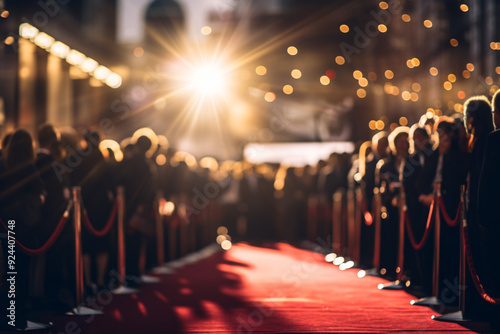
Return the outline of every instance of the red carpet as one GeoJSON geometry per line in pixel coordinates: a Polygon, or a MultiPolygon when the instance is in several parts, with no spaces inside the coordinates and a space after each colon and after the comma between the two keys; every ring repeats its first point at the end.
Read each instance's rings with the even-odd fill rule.
{"type": "Polygon", "coordinates": [[[458,325],[433,321],[430,315],[437,314],[428,308],[409,305],[412,296],[403,291],[377,290],[377,284],[387,282],[381,278],[366,277],[361,279],[357,277],[357,269],[341,271],[335,266],[325,262],[324,256],[279,242],[269,248],[238,244],[226,252],[221,251],[205,259],[178,269],[175,274],[161,276],[161,283],[144,285],[138,295],[113,295],[111,301],[101,297],[104,314],[93,319],[86,317],[62,317],[52,318],[56,332],[78,333],[75,329],[67,330],[68,326],[77,326],[84,333],[144,333],[185,332],[198,333],[215,332],[224,333],[281,332],[350,333],[427,332],[472,332],[458,325]]]}

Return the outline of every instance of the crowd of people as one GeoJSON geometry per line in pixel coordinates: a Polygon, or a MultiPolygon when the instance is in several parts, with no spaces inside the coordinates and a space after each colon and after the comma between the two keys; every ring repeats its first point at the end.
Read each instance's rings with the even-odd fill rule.
{"type": "MultiPolygon", "coordinates": [[[[381,131],[373,136],[369,149],[359,154],[335,153],[315,166],[291,167],[269,164],[254,165],[245,161],[224,161],[205,166],[186,159],[172,148],[160,147],[152,153],[152,140],[144,135],[122,149],[124,159],[117,159],[113,150],[100,148],[102,134],[94,128],[79,132],[70,128],[57,129],[48,123],[38,128],[36,142],[27,130],[19,129],[3,136],[0,160],[0,217],[5,225],[15,220],[15,234],[19,242],[31,250],[40,247],[52,236],[72,197],[71,188],[81,186],[81,200],[89,220],[97,231],[104,228],[113,209],[118,185],[125,188],[126,259],[128,276],[138,277],[156,264],[154,226],[158,192],[175,206],[178,219],[166,222],[206,227],[194,232],[189,250],[179,243],[173,253],[165,250],[166,259],[200,248],[215,240],[217,226],[225,225],[233,239],[249,241],[284,240],[291,242],[303,240],[331,242],[334,196],[356,187],[364,192],[364,209],[370,211],[379,203],[382,216],[380,258],[380,267],[387,278],[394,279],[398,270],[399,216],[403,195],[413,236],[420,241],[426,233],[428,214],[439,188],[444,204],[441,215],[455,216],[461,201],[462,188],[465,188],[465,206],[463,210],[467,223],[472,254],[477,272],[466,277],[467,317],[487,318],[498,312],[474,287],[474,276],[480,276],[483,288],[494,296],[498,294],[498,260],[500,253],[496,240],[499,233],[499,220],[500,186],[498,145],[500,118],[498,92],[490,103],[485,97],[475,97],[466,101],[464,113],[453,116],[426,117],[411,127],[399,127],[389,132],[381,131]],[[381,195],[381,203],[375,201],[375,194],[381,195]],[[157,157],[161,154],[165,157],[163,164],[157,157]]],[[[42,254],[31,256],[16,250],[17,282],[17,323],[20,328],[26,325],[26,308],[40,307],[61,310],[74,306],[75,255],[73,224],[67,223],[54,244],[42,254]]],[[[105,236],[97,236],[82,227],[83,264],[86,293],[90,295],[108,284],[111,272],[116,272],[117,245],[116,226],[105,236]]],[[[433,246],[432,235],[418,251],[406,239],[405,246],[404,277],[425,293],[432,294],[433,246]]],[[[439,289],[456,283],[459,275],[460,227],[441,223],[441,236],[439,289]]],[[[359,265],[366,268],[373,267],[374,224],[361,224],[359,265]]],[[[6,275],[9,252],[6,232],[0,225],[2,274],[6,275]]],[[[8,306],[6,280],[2,278],[1,307],[5,310],[8,306]]],[[[439,294],[445,304],[457,304],[459,299],[439,294]]],[[[166,240],[179,237],[178,232],[166,229],[166,240]]],[[[346,219],[345,211],[340,217],[346,219]]]]}

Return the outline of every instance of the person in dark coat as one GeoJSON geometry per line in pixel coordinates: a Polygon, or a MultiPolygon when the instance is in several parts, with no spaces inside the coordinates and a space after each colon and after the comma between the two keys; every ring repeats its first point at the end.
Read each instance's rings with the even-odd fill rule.
{"type": "Polygon", "coordinates": [[[392,154],[386,160],[380,171],[381,179],[382,207],[385,208],[386,218],[382,220],[381,239],[381,246],[380,261],[381,267],[386,269],[386,274],[389,279],[395,279],[398,262],[399,228],[398,198],[402,183],[402,174],[405,160],[408,156],[409,145],[408,140],[409,127],[398,127],[389,135],[388,139],[392,154]]]}
{"type": "MultiPolygon", "coordinates": [[[[484,258],[485,250],[484,246],[487,238],[486,229],[483,224],[489,224],[478,219],[479,213],[478,209],[479,205],[478,198],[479,182],[485,154],[486,146],[486,142],[489,134],[494,131],[493,117],[491,104],[487,98],[483,96],[469,98],[464,105],[464,123],[468,132],[471,137],[469,143],[469,149],[471,153],[471,157],[468,178],[467,197],[468,201],[467,210],[467,222],[470,244],[470,249],[478,275],[487,279],[487,265],[484,258]]],[[[490,305],[484,301],[475,288],[473,283],[473,279],[469,271],[466,277],[466,282],[469,287],[465,291],[465,316],[480,319],[488,316],[492,310],[490,305]]]]}
{"type": "MultiPolygon", "coordinates": [[[[19,129],[13,133],[6,148],[5,155],[0,161],[0,217],[6,226],[10,221],[14,221],[13,236],[25,246],[32,249],[40,247],[39,233],[41,224],[41,208],[45,199],[45,193],[43,181],[41,180],[34,164],[34,152],[31,135],[25,130],[19,129]]],[[[2,271],[3,275],[14,270],[8,266],[7,257],[9,255],[15,255],[16,286],[15,301],[15,326],[8,326],[5,312],[13,299],[8,298],[7,292],[9,288],[6,275],[0,278],[0,304],[2,321],[0,323],[0,329],[4,330],[16,328],[21,329],[27,326],[26,304],[30,283],[30,277],[29,272],[31,257],[22,252],[19,246],[15,246],[13,254],[12,249],[8,247],[7,233],[1,228],[0,241],[4,258],[2,271]]]]}
{"type": "MultiPolygon", "coordinates": [[[[43,229],[41,235],[41,240],[48,240],[56,228],[68,204],[70,181],[67,173],[58,176],[52,165],[56,162],[61,163],[63,159],[63,150],[60,144],[59,138],[59,134],[53,126],[49,124],[44,124],[39,127],[38,134],[39,149],[37,153],[35,164],[45,185],[47,193],[46,199],[42,209],[42,213],[43,229]]],[[[50,308],[68,308],[63,304],[69,304],[68,298],[65,302],[63,297],[64,291],[71,291],[74,287],[74,241],[73,228],[72,224],[67,224],[54,244],[45,255],[45,295],[50,308]]]]}

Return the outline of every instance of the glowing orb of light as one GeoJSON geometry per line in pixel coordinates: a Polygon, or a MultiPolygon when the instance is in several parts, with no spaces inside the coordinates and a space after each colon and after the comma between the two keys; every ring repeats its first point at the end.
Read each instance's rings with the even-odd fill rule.
{"type": "Polygon", "coordinates": [[[227,83],[224,70],[216,66],[212,65],[213,66],[204,66],[199,68],[195,68],[191,76],[191,85],[194,90],[199,94],[203,96],[212,95],[218,95],[224,93],[226,89],[227,83]]]}

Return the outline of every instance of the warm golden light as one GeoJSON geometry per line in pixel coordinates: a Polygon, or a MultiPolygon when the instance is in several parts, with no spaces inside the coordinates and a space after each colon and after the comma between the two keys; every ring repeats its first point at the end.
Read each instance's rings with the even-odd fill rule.
{"type": "Polygon", "coordinates": [[[349,28],[346,24],[342,24],[339,28],[342,33],[346,33],[349,32],[349,28]]]}
{"type": "Polygon", "coordinates": [[[376,130],[376,122],[375,120],[371,120],[369,123],[369,128],[372,130],[376,130]]]}
{"type": "Polygon", "coordinates": [[[330,84],[330,80],[331,81],[329,77],[325,75],[324,75],[320,77],[320,83],[325,86],[330,84]]]}
{"type": "Polygon", "coordinates": [[[98,67],[98,62],[90,58],[86,58],[80,66],[80,69],[87,73],[92,72],[98,67]]]}
{"type": "Polygon", "coordinates": [[[264,97],[265,101],[269,102],[273,102],[276,98],[276,97],[275,93],[271,92],[267,92],[264,97]]]}
{"type": "Polygon", "coordinates": [[[389,9],[387,8],[389,7],[387,2],[383,1],[382,0],[379,4],[379,7],[383,10],[389,9]]]}
{"type": "Polygon", "coordinates": [[[412,102],[417,102],[419,98],[418,94],[414,92],[413,92],[410,94],[410,98],[412,102]]]}
{"type": "Polygon", "coordinates": [[[158,144],[158,138],[156,134],[151,128],[145,127],[146,128],[141,128],[135,131],[131,139],[131,143],[135,145],[140,137],[143,136],[147,137],[151,142],[151,146],[145,154],[146,157],[151,158],[156,150],[157,150],[158,144]]]}
{"type": "Polygon", "coordinates": [[[209,96],[221,95],[226,91],[227,85],[227,79],[225,75],[225,71],[220,67],[215,64],[212,64],[193,68],[190,74],[188,74],[189,82],[189,87],[197,94],[202,98],[209,96]]]}
{"type": "Polygon", "coordinates": [[[77,66],[78,65],[80,65],[85,61],[86,57],[84,54],[78,51],[74,50],[70,50],[66,58],[66,60],[69,64],[77,66]]]}
{"type": "Polygon", "coordinates": [[[386,70],[385,73],[385,77],[388,79],[393,79],[394,75],[394,73],[390,70],[386,70]]]}
{"type": "Polygon", "coordinates": [[[108,153],[106,149],[110,149],[113,153],[117,162],[121,162],[123,159],[123,152],[121,151],[119,143],[113,140],[108,139],[104,139],[106,140],[102,140],[99,144],[99,147],[100,151],[104,153],[106,150],[106,154],[108,153]]]}
{"type": "Polygon", "coordinates": [[[135,47],[133,51],[133,55],[138,58],[143,56],[144,54],[144,49],[141,47],[135,47]]]}
{"type": "Polygon", "coordinates": [[[39,30],[35,27],[27,23],[22,23],[19,27],[19,35],[24,38],[28,39],[32,39],[36,37],[39,32],[39,30]]]}
{"type": "Polygon", "coordinates": [[[361,87],[366,87],[368,84],[368,80],[365,78],[360,78],[358,82],[361,87]]]}
{"type": "Polygon", "coordinates": [[[456,76],[453,74],[449,74],[448,77],[448,81],[449,81],[453,83],[456,81],[456,76]]]}
{"type": "Polygon", "coordinates": [[[222,249],[227,251],[227,250],[231,249],[232,245],[231,241],[227,240],[226,240],[221,243],[221,245],[222,249]]]}
{"type": "Polygon", "coordinates": [[[421,89],[421,85],[418,83],[413,83],[412,86],[412,90],[416,92],[420,92],[421,89]]]}
{"type": "Polygon", "coordinates": [[[14,37],[10,36],[8,36],[4,41],[5,44],[7,45],[11,45],[13,44],[15,40],[14,37]]]}
{"type": "Polygon", "coordinates": [[[10,14],[9,11],[5,10],[4,9],[0,15],[0,17],[5,18],[7,18],[9,15],[10,14]]]}
{"type": "Polygon", "coordinates": [[[298,54],[298,49],[294,46],[289,46],[287,49],[287,53],[290,55],[294,56],[298,54]]]}
{"type": "Polygon", "coordinates": [[[288,95],[292,94],[293,92],[293,87],[290,85],[285,85],[283,88],[283,92],[288,95]]]}
{"type": "Polygon", "coordinates": [[[267,68],[265,66],[259,65],[261,66],[257,66],[255,70],[256,73],[261,76],[265,75],[267,72],[267,68]]]}
{"type": "Polygon", "coordinates": [[[410,15],[406,14],[403,14],[401,18],[402,18],[403,21],[407,23],[411,21],[411,19],[410,15]]]}
{"type": "Polygon", "coordinates": [[[495,69],[496,73],[500,75],[500,66],[497,66],[495,69]]]}
{"type": "Polygon", "coordinates": [[[466,93],[464,91],[460,91],[457,93],[457,97],[460,99],[465,99],[466,97],[466,93]]]}
{"type": "Polygon", "coordinates": [[[426,28],[430,28],[434,25],[433,24],[431,20],[425,20],[424,23],[423,23],[426,28]]]}
{"type": "Polygon", "coordinates": [[[344,57],[340,56],[338,56],[335,58],[335,62],[339,65],[341,65],[345,64],[345,60],[344,57]]]}
{"type": "Polygon", "coordinates": [[[446,81],[443,85],[444,89],[448,91],[452,89],[452,83],[448,81],[446,81]]]}
{"type": "Polygon", "coordinates": [[[376,129],[379,130],[383,130],[385,128],[385,124],[382,120],[378,120],[377,122],[376,120],[376,129]]]}
{"type": "Polygon", "coordinates": [[[465,70],[462,72],[462,76],[466,79],[469,79],[471,77],[471,73],[467,70],[465,70]]]}
{"type": "Polygon", "coordinates": [[[69,53],[70,49],[67,45],[61,42],[57,41],[58,42],[53,43],[50,49],[50,52],[54,55],[58,57],[63,59],[67,57],[69,53]]]}
{"type": "Polygon", "coordinates": [[[298,79],[301,78],[302,74],[300,70],[296,69],[294,69],[293,71],[292,69],[291,75],[294,79],[298,79]]]}
{"type": "Polygon", "coordinates": [[[378,26],[378,30],[382,33],[388,32],[386,31],[388,30],[386,25],[382,24],[379,24],[378,26]]]}
{"type": "Polygon", "coordinates": [[[43,49],[49,49],[55,41],[54,38],[45,33],[42,32],[37,34],[34,40],[34,43],[38,46],[43,49]]]}
{"type": "Polygon", "coordinates": [[[400,125],[402,126],[406,126],[408,123],[408,121],[406,117],[400,117],[399,122],[400,125]]]}
{"type": "Polygon", "coordinates": [[[435,67],[431,67],[429,70],[430,74],[433,76],[437,76],[439,72],[437,68],[435,67]]]}
{"type": "Polygon", "coordinates": [[[473,72],[475,68],[475,67],[472,63],[468,63],[466,66],[466,69],[471,72],[473,72]]]}
{"type": "Polygon", "coordinates": [[[458,42],[455,38],[451,38],[453,39],[450,39],[450,42],[451,46],[456,47],[460,44],[458,42]]]}
{"type": "Polygon", "coordinates": [[[206,36],[211,34],[212,32],[212,28],[209,26],[205,26],[201,28],[201,34],[202,34],[206,36]]]}
{"type": "Polygon", "coordinates": [[[163,154],[159,154],[156,158],[156,163],[160,166],[161,166],[165,165],[167,160],[165,155],[163,154]]]}
{"type": "Polygon", "coordinates": [[[403,100],[407,101],[411,99],[411,93],[408,91],[403,91],[401,95],[403,100]]]}
{"type": "Polygon", "coordinates": [[[360,98],[364,98],[366,97],[366,93],[365,89],[361,88],[357,90],[357,96],[360,98]]]}
{"type": "Polygon", "coordinates": [[[460,8],[463,12],[467,12],[469,9],[469,8],[466,4],[462,4],[461,3],[460,8]]]}
{"type": "Polygon", "coordinates": [[[120,87],[122,83],[122,77],[119,75],[115,73],[111,73],[105,80],[105,84],[109,86],[110,87],[115,89],[120,87]]]}
{"type": "Polygon", "coordinates": [[[489,76],[485,78],[485,82],[487,85],[491,85],[493,84],[493,80],[491,76],[490,78],[489,76]]]}
{"type": "Polygon", "coordinates": [[[361,71],[357,70],[356,69],[353,73],[353,77],[358,80],[363,77],[363,75],[361,71]]]}
{"type": "Polygon", "coordinates": [[[94,70],[93,74],[95,78],[102,81],[106,80],[108,76],[112,73],[107,67],[101,65],[94,70]]]}

